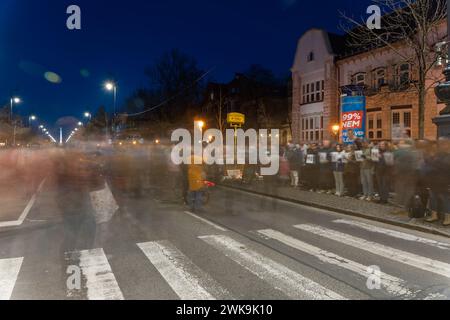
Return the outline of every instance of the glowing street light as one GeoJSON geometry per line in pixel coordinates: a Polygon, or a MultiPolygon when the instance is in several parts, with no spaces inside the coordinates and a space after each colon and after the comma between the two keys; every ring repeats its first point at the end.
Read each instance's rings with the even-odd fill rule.
{"type": "Polygon", "coordinates": [[[80,127],[84,125],[83,124],[82,122],[78,122],[78,126],[80,127]]]}
{"type": "Polygon", "coordinates": [[[201,120],[199,120],[198,122],[197,120],[197,125],[201,131],[204,127],[205,125],[205,122],[201,120]]]}
{"type": "Polygon", "coordinates": [[[117,86],[115,82],[111,81],[107,81],[105,84],[105,89],[108,91],[113,91],[114,97],[114,107],[113,105],[114,111],[114,116],[116,113],[116,106],[117,90],[117,86]]]}
{"type": "Polygon", "coordinates": [[[332,131],[336,139],[337,141],[339,137],[338,137],[340,129],[340,125],[336,124],[332,126],[332,131]]]}
{"type": "Polygon", "coordinates": [[[10,121],[12,121],[13,110],[13,106],[14,104],[18,104],[22,102],[20,98],[18,97],[11,97],[10,102],[10,121]]]}
{"type": "Polygon", "coordinates": [[[91,119],[92,116],[90,112],[85,112],[84,115],[85,118],[87,118],[91,119]]]}

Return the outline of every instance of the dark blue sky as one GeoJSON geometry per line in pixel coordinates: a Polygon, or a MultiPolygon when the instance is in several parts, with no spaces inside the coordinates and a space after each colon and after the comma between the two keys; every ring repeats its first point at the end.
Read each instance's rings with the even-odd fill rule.
{"type": "Polygon", "coordinates": [[[16,110],[23,115],[36,114],[50,126],[59,118],[65,116],[80,117],[84,110],[95,110],[102,104],[112,109],[112,96],[103,89],[102,82],[113,75],[119,82],[119,102],[123,101],[135,88],[148,84],[143,69],[151,64],[164,52],[173,48],[177,48],[195,57],[203,69],[216,68],[211,77],[221,81],[228,81],[236,71],[243,71],[251,64],[256,63],[264,65],[278,74],[289,74],[298,38],[303,32],[312,27],[319,27],[338,32],[339,10],[351,12],[358,16],[364,15],[370,1],[352,0],[318,0],[314,1],[292,0],[73,0],[0,0],[0,104],[7,104],[12,93],[20,95],[24,101],[16,110]],[[66,7],[71,4],[80,5],[82,12],[82,31],[69,31],[66,27],[66,7]],[[61,76],[62,82],[58,84],[49,83],[42,75],[46,71],[52,71],[61,76]],[[89,71],[89,77],[80,75],[83,68],[89,71]]]}

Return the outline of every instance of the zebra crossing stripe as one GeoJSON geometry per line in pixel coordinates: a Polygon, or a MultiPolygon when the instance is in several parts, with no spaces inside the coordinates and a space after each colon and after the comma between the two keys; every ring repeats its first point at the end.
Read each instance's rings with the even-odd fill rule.
{"type": "Polygon", "coordinates": [[[210,236],[200,236],[199,238],[215,248],[244,268],[254,274],[259,278],[268,283],[288,296],[293,299],[324,300],[340,300],[345,298],[313,281],[299,274],[269,258],[265,257],[227,236],[215,235],[210,236]]]}
{"type": "Polygon", "coordinates": [[[103,249],[94,249],[90,250],[86,250],[78,252],[79,256],[79,264],[82,273],[86,280],[87,296],[89,300],[124,300],[123,296],[103,249]]]}
{"type": "Polygon", "coordinates": [[[343,219],[339,219],[332,222],[339,224],[350,225],[351,226],[360,228],[370,232],[377,233],[385,235],[408,241],[416,242],[436,247],[442,249],[450,250],[450,243],[439,242],[434,240],[421,237],[406,233],[398,231],[388,229],[367,224],[362,222],[343,219]]]}
{"type": "Polygon", "coordinates": [[[450,265],[446,263],[421,256],[400,250],[377,243],[369,241],[330,229],[314,225],[303,224],[301,225],[294,225],[295,228],[315,234],[349,246],[375,254],[394,261],[398,262],[449,278],[450,278],[450,265]]]}
{"type": "Polygon", "coordinates": [[[10,300],[15,284],[23,262],[23,258],[13,258],[11,259],[4,259],[0,260],[0,300],[10,300]]]}
{"type": "MultiPolygon", "coordinates": [[[[277,241],[295,249],[306,253],[315,257],[321,261],[330,264],[343,268],[360,275],[365,278],[369,277],[368,267],[359,263],[340,256],[317,247],[311,245],[275,230],[268,229],[256,231],[263,236],[277,241]]],[[[381,285],[386,292],[393,296],[400,297],[407,299],[413,299],[417,293],[408,288],[404,280],[387,274],[382,272],[380,275],[381,277],[381,285]]]]}
{"type": "Polygon", "coordinates": [[[223,232],[227,232],[228,230],[214,223],[213,222],[199,216],[189,211],[185,211],[186,214],[192,217],[209,225],[216,229],[221,231],[223,232]]]}
{"type": "Polygon", "coordinates": [[[168,241],[160,241],[156,242],[150,242],[137,244],[138,246],[181,300],[203,300],[230,299],[232,296],[207,274],[198,267],[187,257],[168,241]]]}

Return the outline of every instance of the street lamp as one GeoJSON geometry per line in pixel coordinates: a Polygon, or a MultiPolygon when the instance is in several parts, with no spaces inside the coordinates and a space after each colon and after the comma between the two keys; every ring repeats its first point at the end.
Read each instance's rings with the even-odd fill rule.
{"type": "Polygon", "coordinates": [[[199,127],[200,130],[202,130],[205,125],[204,121],[200,120],[196,122],[198,127],[199,127]]]}
{"type": "Polygon", "coordinates": [[[105,87],[107,91],[113,91],[113,118],[112,123],[113,129],[115,132],[115,127],[116,109],[117,91],[117,86],[115,82],[113,81],[108,81],[105,83],[105,87]]]}
{"type": "Polygon", "coordinates": [[[30,115],[28,121],[29,119],[29,127],[31,127],[32,120],[33,121],[34,121],[38,118],[34,115],[30,115]]]}
{"type": "Polygon", "coordinates": [[[332,131],[335,137],[336,141],[338,141],[338,138],[340,137],[338,137],[340,129],[340,125],[336,124],[332,126],[332,131]]]}
{"type": "Polygon", "coordinates": [[[82,122],[78,122],[78,126],[80,127],[84,125],[83,124],[82,122]]]}
{"type": "Polygon", "coordinates": [[[11,97],[10,102],[10,121],[12,121],[13,109],[13,105],[15,104],[17,104],[21,103],[21,99],[18,97],[11,97]]]}
{"type": "Polygon", "coordinates": [[[89,118],[90,121],[92,116],[90,112],[85,112],[84,115],[85,118],[89,118]]]}

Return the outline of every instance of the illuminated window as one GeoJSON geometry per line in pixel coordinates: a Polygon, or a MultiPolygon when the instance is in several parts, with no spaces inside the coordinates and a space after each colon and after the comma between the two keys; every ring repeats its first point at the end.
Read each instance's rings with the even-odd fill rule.
{"type": "Polygon", "coordinates": [[[316,114],[314,115],[306,116],[302,118],[301,136],[303,141],[317,142],[323,139],[323,116],[320,114],[316,114]]]}
{"type": "Polygon", "coordinates": [[[410,109],[407,109],[403,110],[396,110],[392,112],[392,126],[393,130],[401,130],[402,134],[407,138],[411,138],[412,136],[412,113],[410,109]]]}
{"type": "Polygon", "coordinates": [[[367,130],[369,139],[374,140],[376,139],[379,140],[383,138],[383,128],[382,113],[380,112],[369,112],[367,116],[368,125],[367,130]]]}

